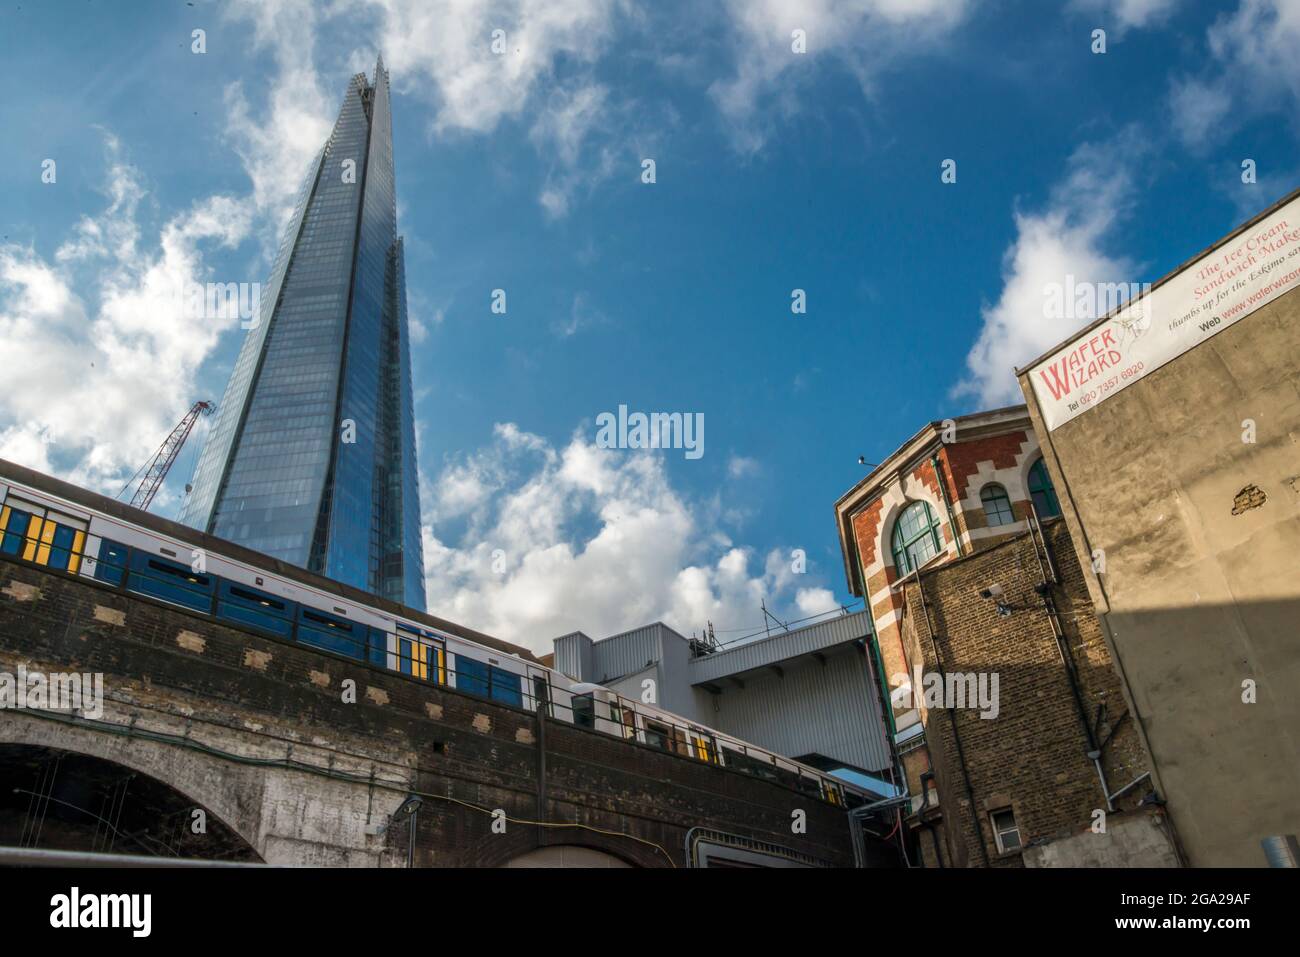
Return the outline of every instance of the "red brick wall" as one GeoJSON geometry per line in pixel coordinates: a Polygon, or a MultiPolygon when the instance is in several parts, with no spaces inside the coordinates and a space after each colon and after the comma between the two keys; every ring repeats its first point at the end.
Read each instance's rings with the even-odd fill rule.
{"type": "Polygon", "coordinates": [[[949,494],[954,501],[959,501],[966,496],[966,487],[970,477],[978,473],[980,462],[991,461],[995,469],[1012,468],[1018,466],[1017,457],[1029,436],[1022,430],[966,442],[960,442],[944,446],[941,454],[950,477],[949,494]]]}

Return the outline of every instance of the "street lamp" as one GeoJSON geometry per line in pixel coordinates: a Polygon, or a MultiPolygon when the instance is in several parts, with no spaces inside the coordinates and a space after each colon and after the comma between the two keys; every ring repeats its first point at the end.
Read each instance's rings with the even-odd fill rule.
{"type": "Polygon", "coordinates": [[[409,819],[409,831],[407,861],[408,869],[413,867],[418,812],[423,802],[422,798],[412,793],[398,807],[390,818],[390,822],[395,821],[406,815],[409,819]]]}

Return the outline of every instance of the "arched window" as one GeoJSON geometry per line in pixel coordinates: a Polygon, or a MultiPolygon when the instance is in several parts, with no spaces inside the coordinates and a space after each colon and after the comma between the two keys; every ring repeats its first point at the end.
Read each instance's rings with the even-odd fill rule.
{"type": "Polygon", "coordinates": [[[1061,512],[1058,499],[1042,458],[1039,458],[1030,469],[1028,479],[1029,490],[1038,518],[1042,519],[1060,516],[1061,512]]]}
{"type": "Polygon", "coordinates": [[[904,575],[923,565],[940,551],[939,527],[927,503],[923,501],[915,501],[906,507],[897,518],[892,535],[892,546],[895,566],[899,575],[904,575]]]}
{"type": "Polygon", "coordinates": [[[1010,501],[1006,491],[1000,484],[990,483],[981,490],[981,497],[988,527],[1011,524],[1016,521],[1010,501]]]}

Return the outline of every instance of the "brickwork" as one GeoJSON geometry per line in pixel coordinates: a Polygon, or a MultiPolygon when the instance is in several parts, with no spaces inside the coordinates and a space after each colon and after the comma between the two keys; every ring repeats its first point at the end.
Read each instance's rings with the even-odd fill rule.
{"type": "MultiPolygon", "coordinates": [[[[936,649],[946,673],[998,674],[998,714],[984,719],[977,708],[922,711],[927,743],[936,778],[948,864],[978,866],[1021,866],[1023,851],[999,852],[989,814],[1002,809],[1013,810],[1022,845],[1041,844],[1089,833],[1097,811],[1107,812],[1106,795],[1089,752],[1091,747],[1052,626],[1037,589],[1045,574],[1032,535],[1023,534],[975,555],[937,567],[904,587],[906,606],[902,629],[909,656],[927,672],[937,671],[936,649]],[[998,602],[981,597],[980,591],[995,583],[1001,585],[1010,614],[999,615],[998,602]]],[[[1096,743],[1106,739],[1100,762],[1111,793],[1148,771],[1146,756],[1128,709],[1064,523],[1058,520],[1045,524],[1044,536],[1060,581],[1051,589],[1088,726],[1098,728],[1096,743]]],[[[1139,786],[1117,801],[1117,811],[1131,811],[1150,788],[1139,786]]]]}
{"type": "Polygon", "coordinates": [[[774,783],[553,720],[540,723],[536,714],[287,642],[247,633],[111,587],[0,560],[0,670],[13,671],[20,662],[37,669],[104,673],[107,727],[81,718],[70,724],[20,712],[6,713],[0,724],[0,743],[41,745],[94,754],[146,771],[215,813],[267,860],[289,863],[405,864],[405,828],[377,836],[366,828],[385,819],[410,788],[428,795],[417,819],[416,864],[493,866],[548,843],[594,847],[633,863],[652,866],[684,865],[686,835],[692,827],[705,827],[775,844],[827,864],[847,867],[854,861],[845,811],[774,783]],[[186,747],[194,740],[226,753],[269,759],[271,765],[251,767],[186,747]],[[561,828],[509,822],[504,835],[493,830],[490,811],[501,808],[512,821],[571,825],[561,828]],[[792,814],[806,812],[807,833],[792,833],[792,814]],[[343,701],[344,679],[355,681],[355,704],[343,701]],[[397,786],[383,789],[364,782],[368,773],[397,786]],[[175,738],[168,743],[145,737],[145,732],[175,738]],[[316,771],[290,770],[289,761],[316,771]]]}
{"type": "MultiPolygon", "coordinates": [[[[987,519],[979,502],[979,489],[985,484],[978,476],[991,476],[1006,487],[1017,522],[1023,523],[1031,508],[1019,481],[995,474],[1000,470],[1018,474],[1038,453],[1031,432],[1022,427],[967,438],[959,425],[956,443],[942,443],[916,454],[900,477],[888,480],[851,514],[850,526],[853,534],[852,547],[860,559],[867,601],[872,613],[881,658],[891,690],[897,689],[896,676],[909,672],[909,656],[896,621],[902,607],[902,597],[892,586],[900,577],[892,552],[893,521],[906,503],[924,499],[939,524],[940,540],[948,560],[957,557],[956,540],[967,553],[996,545],[1024,531],[1024,524],[1005,526],[1007,531],[972,535],[973,530],[987,530],[987,519]],[[932,460],[939,458],[938,472],[932,460]]],[[[913,720],[908,707],[894,707],[894,723],[903,729],[913,720]]],[[[904,764],[917,763],[914,757],[904,764]]]]}
{"type": "MultiPolygon", "coordinates": [[[[1125,855],[1125,842],[1116,836],[1103,854],[1089,841],[1092,812],[1107,805],[1094,763],[1088,758],[1088,738],[1037,587],[1042,575],[1029,530],[1033,509],[1026,476],[1041,453],[1025,408],[973,414],[956,420],[955,442],[942,423],[931,423],[879,467],[877,483],[865,482],[836,503],[846,554],[860,559],[861,581],[854,589],[864,594],[874,620],[879,652],[891,693],[902,773],[915,802],[908,824],[914,834],[913,848],[926,866],[985,866],[1019,866],[1022,853],[999,854],[989,812],[1012,809],[1025,843],[1043,847],[1073,835],[1075,843],[1050,855],[1034,852],[1033,863],[1125,855]],[[945,548],[921,574],[939,653],[948,672],[998,672],[1001,709],[998,719],[982,720],[977,710],[928,712],[910,691],[915,669],[934,670],[935,656],[914,578],[902,587],[890,545],[897,516],[914,501],[926,501],[942,529],[945,548]],[[1005,490],[1014,521],[990,527],[981,493],[992,482],[1005,490]],[[979,597],[980,590],[996,582],[1003,586],[1011,614],[999,616],[996,602],[979,597]],[[932,805],[919,801],[932,788],[932,805]]],[[[1112,792],[1147,770],[1146,755],[1130,717],[1064,522],[1048,521],[1045,532],[1060,569],[1060,585],[1052,590],[1089,724],[1099,723],[1096,741],[1109,736],[1100,762],[1112,792]]],[[[1148,822],[1123,831],[1143,839],[1131,841],[1134,860],[1161,865],[1174,857],[1162,830],[1158,841],[1150,840],[1148,822]],[[1164,858],[1140,850],[1154,845],[1169,852],[1164,858]]],[[[1123,799],[1130,805],[1146,792],[1141,785],[1123,799]]]]}

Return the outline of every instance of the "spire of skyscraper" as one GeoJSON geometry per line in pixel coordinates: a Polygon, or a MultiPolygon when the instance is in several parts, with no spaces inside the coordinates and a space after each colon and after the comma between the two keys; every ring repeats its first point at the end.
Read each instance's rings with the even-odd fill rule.
{"type": "Polygon", "coordinates": [[[180,520],[220,537],[423,610],[423,570],[403,246],[396,232],[395,186],[388,75],[379,56],[372,83],[362,73],[352,77],[330,137],[312,162],[262,296],[259,320],[248,332],[198,465],[180,520]]]}

